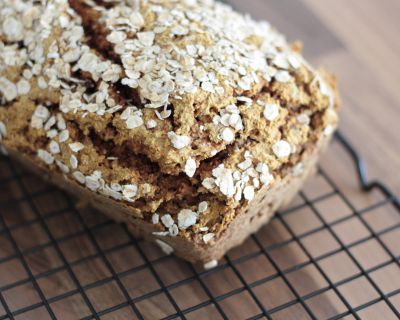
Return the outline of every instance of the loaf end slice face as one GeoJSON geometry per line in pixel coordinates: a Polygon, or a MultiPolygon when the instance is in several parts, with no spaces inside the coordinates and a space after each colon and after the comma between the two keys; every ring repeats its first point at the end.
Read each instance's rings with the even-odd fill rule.
{"type": "Polygon", "coordinates": [[[41,3],[37,1],[5,0],[0,3],[0,125],[1,151],[20,161],[58,186],[87,200],[96,208],[117,220],[125,222],[134,233],[156,242],[168,253],[174,253],[190,261],[212,262],[257,230],[270,219],[274,211],[292,198],[315,168],[319,155],[328,143],[337,126],[338,96],[334,77],[323,70],[315,70],[301,56],[299,45],[289,45],[283,36],[266,22],[257,22],[234,11],[226,5],[212,1],[135,1],[55,0],[41,3]]]}

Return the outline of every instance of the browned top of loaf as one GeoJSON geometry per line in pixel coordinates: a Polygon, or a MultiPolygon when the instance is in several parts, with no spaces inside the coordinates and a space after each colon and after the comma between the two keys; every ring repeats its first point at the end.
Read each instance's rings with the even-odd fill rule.
{"type": "Polygon", "coordinates": [[[144,216],[148,213],[170,214],[174,217],[184,209],[179,226],[183,229],[191,227],[201,211],[208,212],[201,226],[214,225],[227,210],[232,210],[251,198],[264,185],[271,185],[290,169],[299,170],[303,153],[324,134],[331,134],[337,122],[334,83],[331,78],[312,69],[301,56],[297,47],[288,45],[283,37],[266,22],[256,22],[217,2],[189,0],[169,1],[144,1],[56,0],[41,4],[37,1],[3,0],[0,4],[0,129],[4,147],[19,150],[35,157],[52,170],[57,170],[94,191],[131,204],[134,215],[144,216]]]}

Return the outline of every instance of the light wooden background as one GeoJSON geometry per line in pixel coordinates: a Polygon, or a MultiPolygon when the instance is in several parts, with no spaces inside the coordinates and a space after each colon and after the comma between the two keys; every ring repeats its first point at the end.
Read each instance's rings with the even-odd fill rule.
{"type": "Polygon", "coordinates": [[[343,103],[341,129],[366,159],[371,177],[383,180],[399,195],[400,191],[400,1],[395,0],[247,0],[228,0],[237,10],[250,13],[257,18],[268,20],[281,31],[287,35],[289,40],[301,40],[305,45],[305,55],[313,64],[325,66],[336,74],[339,80],[343,103]]]}

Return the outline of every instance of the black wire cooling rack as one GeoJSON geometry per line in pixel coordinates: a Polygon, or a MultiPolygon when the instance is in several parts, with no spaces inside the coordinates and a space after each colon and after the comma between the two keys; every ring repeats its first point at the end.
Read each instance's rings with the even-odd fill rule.
{"type": "Polygon", "coordinates": [[[208,271],[171,256],[166,256],[156,247],[131,235],[123,225],[117,224],[76,202],[67,194],[44,183],[5,157],[0,160],[0,319],[328,319],[400,319],[400,208],[398,199],[380,182],[368,183],[363,162],[346,139],[338,132],[335,142],[354,159],[361,187],[366,196],[372,192],[379,195],[360,208],[322,167],[315,178],[299,195],[290,207],[278,213],[269,224],[239,247],[227,254],[217,268],[208,271]]]}

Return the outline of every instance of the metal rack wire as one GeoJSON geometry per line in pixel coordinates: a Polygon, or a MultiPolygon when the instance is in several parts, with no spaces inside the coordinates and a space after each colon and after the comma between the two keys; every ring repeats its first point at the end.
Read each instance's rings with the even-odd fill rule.
{"type": "Polygon", "coordinates": [[[319,169],[317,193],[302,191],[291,207],[278,213],[269,225],[253,236],[242,246],[229,253],[217,268],[207,271],[173,257],[164,255],[152,245],[133,237],[124,226],[113,222],[87,208],[80,208],[70,196],[42,182],[6,158],[0,159],[0,319],[261,319],[334,319],[349,318],[362,319],[378,311],[382,318],[400,318],[400,236],[400,201],[380,182],[368,182],[362,160],[342,134],[338,133],[336,139],[354,159],[362,190],[379,192],[379,199],[360,210],[324,169],[319,169]],[[325,213],[328,206],[332,212],[332,199],[343,205],[334,205],[338,214],[335,218],[325,213]],[[352,240],[352,232],[355,225],[362,233],[352,240]],[[385,216],[377,216],[384,207],[385,216]],[[343,270],[339,276],[337,270],[343,270]]]}

